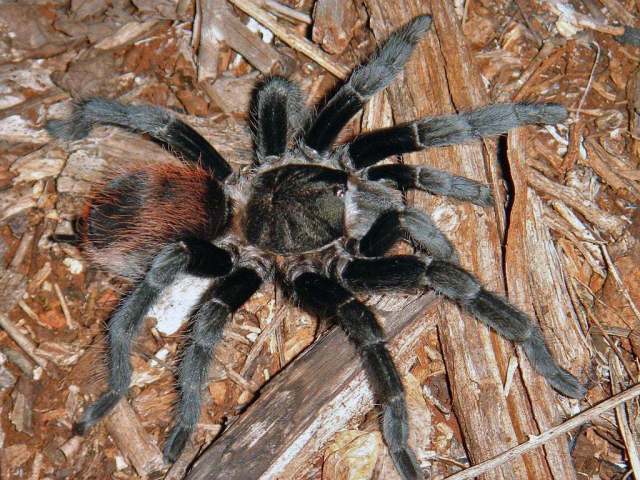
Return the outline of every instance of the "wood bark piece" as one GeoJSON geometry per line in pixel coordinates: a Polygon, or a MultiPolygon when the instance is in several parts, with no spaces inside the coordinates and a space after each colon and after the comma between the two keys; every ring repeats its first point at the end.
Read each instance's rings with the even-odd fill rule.
{"type": "Polygon", "coordinates": [[[298,34],[294,31],[280,24],[267,12],[249,0],[227,0],[231,3],[273,32],[278,38],[295,50],[299,51],[313,60],[328,71],[337,77],[344,80],[349,74],[351,69],[334,61],[324,52],[314,44],[298,34]]]}
{"type": "Polygon", "coordinates": [[[611,187],[616,190],[619,195],[624,196],[626,195],[629,201],[636,202],[640,199],[640,190],[634,181],[625,179],[617,173],[612,156],[594,139],[588,139],[585,143],[585,147],[588,153],[585,162],[589,164],[598,175],[611,187]]]}
{"type": "Polygon", "coordinates": [[[224,42],[232,49],[241,55],[252,65],[264,74],[271,74],[278,63],[283,63],[280,53],[272,46],[263,42],[259,35],[251,31],[237,16],[225,0],[202,0],[201,5],[201,36],[198,57],[198,81],[217,78],[218,74],[217,70],[219,42],[224,42]]]}
{"type": "Polygon", "coordinates": [[[153,439],[147,434],[133,409],[125,399],[119,402],[105,419],[106,428],[121,452],[128,458],[138,474],[144,478],[160,471],[165,468],[161,452],[153,439]]]}
{"type": "Polygon", "coordinates": [[[450,476],[445,480],[463,480],[475,478],[484,473],[492,470],[505,463],[511,461],[524,453],[542,445],[554,438],[569,432],[586,423],[592,421],[602,414],[615,407],[640,395],[640,384],[635,384],[634,386],[612,397],[589,409],[584,411],[559,425],[544,432],[540,435],[532,438],[530,440],[502,453],[496,457],[450,476]]]}
{"type": "Polygon", "coordinates": [[[356,18],[355,6],[351,0],[318,0],[315,4],[312,37],[314,42],[320,44],[325,51],[334,54],[342,53],[348,45],[353,35],[354,26],[356,18]]]}
{"type": "MultiPolygon", "coordinates": [[[[290,478],[300,478],[300,473],[315,456],[324,443],[338,431],[344,428],[354,416],[365,413],[372,405],[372,397],[359,359],[343,332],[334,328],[271,380],[251,407],[196,461],[186,479],[231,480],[290,478]]],[[[399,311],[389,317],[381,315],[394,357],[400,364],[413,362],[411,351],[421,334],[433,323],[428,318],[415,321],[427,307],[433,304],[435,296],[431,294],[406,302],[399,302],[399,311]]]]}
{"type": "MultiPolygon", "coordinates": [[[[550,345],[558,345],[558,338],[572,339],[571,344],[577,349],[576,355],[582,364],[588,363],[588,352],[580,348],[582,344],[576,336],[577,318],[568,316],[561,310],[560,318],[550,323],[548,318],[560,309],[571,304],[566,291],[557,288],[562,284],[561,280],[545,274],[556,267],[560,270],[559,265],[554,265],[553,258],[544,248],[553,249],[553,242],[545,242],[548,231],[546,225],[542,222],[540,205],[536,205],[537,221],[529,221],[533,214],[532,202],[539,201],[534,192],[529,194],[526,175],[526,127],[521,127],[510,133],[508,141],[508,158],[514,194],[514,200],[511,207],[505,254],[505,270],[510,301],[527,313],[532,319],[536,318],[533,302],[533,298],[546,304],[547,310],[538,307],[537,312],[541,312],[540,323],[544,324],[543,331],[556,327],[553,331],[553,341],[547,340],[550,345]],[[537,270],[537,282],[533,281],[530,288],[529,280],[533,275],[532,268],[537,270]],[[541,297],[543,286],[549,296],[541,297]],[[534,288],[537,295],[531,294],[534,288]]],[[[519,351],[520,367],[527,390],[536,401],[531,402],[532,411],[539,429],[548,429],[562,420],[562,413],[555,399],[555,395],[543,377],[534,371],[523,353],[519,351]]],[[[549,476],[553,478],[565,479],[576,478],[566,440],[559,439],[545,445],[545,458],[536,460],[548,464],[549,476]]],[[[567,359],[555,357],[566,366],[576,364],[563,362],[567,359]]],[[[557,354],[556,349],[552,348],[552,353],[557,354]]]]}
{"type": "Polygon", "coordinates": [[[584,197],[579,191],[572,187],[559,184],[550,180],[543,175],[533,169],[529,169],[527,175],[528,182],[533,188],[539,192],[562,201],[574,209],[585,217],[590,222],[603,232],[617,236],[621,235],[626,225],[622,219],[607,212],[598,207],[595,203],[584,197]]]}
{"type": "Polygon", "coordinates": [[[97,43],[94,47],[99,50],[109,50],[121,47],[131,43],[144,35],[154,28],[159,22],[158,20],[151,20],[143,22],[129,22],[123,26],[113,34],[97,43]]]}
{"type": "Polygon", "coordinates": [[[8,416],[16,431],[24,433],[30,436],[33,436],[33,407],[35,396],[34,385],[31,379],[22,375],[19,379],[11,395],[13,403],[13,407],[8,416]]]}
{"type": "Polygon", "coordinates": [[[611,25],[582,13],[575,10],[571,4],[563,0],[546,0],[543,4],[552,12],[559,16],[560,19],[579,27],[593,30],[612,35],[620,35],[624,34],[624,27],[615,25],[611,25]]]}

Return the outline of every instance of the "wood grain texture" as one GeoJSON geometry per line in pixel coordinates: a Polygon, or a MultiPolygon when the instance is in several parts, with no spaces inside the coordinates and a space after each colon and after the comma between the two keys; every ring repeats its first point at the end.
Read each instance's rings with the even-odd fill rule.
{"type": "MultiPolygon", "coordinates": [[[[567,296],[557,295],[547,296],[550,309],[533,309],[532,289],[536,290],[536,298],[541,297],[538,292],[545,287],[545,293],[550,293],[556,289],[558,284],[545,281],[554,279],[544,275],[555,264],[545,250],[553,245],[545,241],[549,231],[540,217],[531,219],[535,212],[540,213],[539,199],[534,192],[529,193],[526,175],[525,145],[527,127],[520,127],[509,134],[508,145],[508,159],[514,198],[510,211],[505,254],[505,271],[510,301],[534,318],[537,312],[556,312],[554,300],[562,300],[564,305],[571,305],[567,296]],[[537,268],[537,282],[530,282],[533,278],[532,267],[537,268]],[[540,262],[539,258],[545,258],[547,262],[540,262]]],[[[534,371],[523,353],[518,351],[520,369],[526,390],[529,394],[534,421],[539,433],[561,422],[563,416],[556,395],[544,379],[534,371]]],[[[570,456],[566,439],[560,438],[544,446],[545,458],[535,460],[548,465],[550,478],[567,479],[575,478],[575,471],[570,456]]],[[[558,344],[558,338],[573,339],[566,344],[576,346],[579,359],[589,358],[587,353],[579,350],[581,344],[572,329],[578,324],[574,318],[564,316],[564,322],[544,322],[543,331],[552,330],[553,342],[549,342],[550,336],[546,336],[547,340],[552,346],[552,351],[563,365],[575,365],[560,356],[552,344],[558,344]]],[[[539,318],[546,319],[546,315],[542,314],[539,318]]]]}

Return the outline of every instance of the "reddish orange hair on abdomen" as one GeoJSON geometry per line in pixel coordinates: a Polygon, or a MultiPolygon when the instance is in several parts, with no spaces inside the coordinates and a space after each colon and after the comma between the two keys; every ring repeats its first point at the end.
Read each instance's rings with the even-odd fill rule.
{"type": "Polygon", "coordinates": [[[153,258],[161,248],[170,243],[189,237],[207,240],[214,238],[222,232],[227,224],[229,208],[222,186],[209,172],[198,166],[193,165],[169,163],[138,165],[108,176],[103,184],[96,188],[83,213],[84,222],[83,243],[90,258],[98,265],[116,274],[130,278],[138,278],[144,274],[153,258]]]}

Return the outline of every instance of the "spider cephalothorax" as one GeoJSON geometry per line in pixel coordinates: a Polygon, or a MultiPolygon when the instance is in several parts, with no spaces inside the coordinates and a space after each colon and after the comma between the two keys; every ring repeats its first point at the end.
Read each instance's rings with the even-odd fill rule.
{"type": "Polygon", "coordinates": [[[134,287],[113,314],[108,329],[110,360],[109,390],[87,408],[74,430],[81,434],[100,419],[127,393],[131,377],[130,346],[145,314],[161,292],[181,273],[220,278],[205,294],[192,316],[189,337],[179,369],[180,400],[164,452],[169,462],[176,459],[196,425],[200,408],[200,392],[206,380],[213,347],[227,320],[266,280],[279,279],[300,306],[332,319],[343,328],[359,352],[381,410],[383,436],[399,473],[407,480],[422,476],[414,455],[407,443],[408,424],[402,382],[384,342],[384,334],[372,312],[354,295],[361,293],[432,288],[460,305],[503,336],[520,344],[534,367],[556,390],[570,397],[581,398],[586,391],[576,378],[557,365],[546,347],[541,332],[526,315],[499,296],[486,290],[475,277],[458,265],[453,247],[426,213],[405,206],[400,190],[414,188],[487,207],[493,201],[487,185],[424,166],[374,164],[387,157],[435,146],[449,145],[504,132],[521,124],[556,123],[566,118],[565,108],[550,104],[498,104],[467,113],[422,119],[387,129],[366,133],[335,149],[332,144],[343,127],[373,94],[387,86],[405,64],[417,42],[430,27],[430,17],[420,16],[393,34],[369,62],[358,68],[323,108],[309,120],[298,88],[283,78],[268,78],[256,91],[252,112],[255,128],[255,165],[237,174],[199,133],[164,110],[148,106],[129,106],[96,97],[77,104],[70,119],[48,123],[48,131],[63,139],[84,138],[95,124],[114,125],[149,134],[154,140],[169,145],[184,161],[184,165],[147,165],[134,167],[106,181],[84,212],[84,246],[98,264],[134,281],[134,287]],[[394,243],[410,237],[419,254],[384,256],[394,243]]]}

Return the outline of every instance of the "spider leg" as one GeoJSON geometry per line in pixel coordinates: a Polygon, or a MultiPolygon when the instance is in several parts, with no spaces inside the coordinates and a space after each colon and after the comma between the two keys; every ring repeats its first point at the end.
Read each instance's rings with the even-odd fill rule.
{"type": "Polygon", "coordinates": [[[369,167],[362,171],[361,175],[370,180],[377,181],[384,180],[391,181],[396,187],[404,190],[412,188],[422,190],[432,194],[452,197],[464,201],[468,201],[480,206],[489,206],[493,204],[493,199],[490,186],[465,177],[459,176],[440,170],[425,166],[416,166],[401,164],[388,164],[369,167]]]}
{"type": "Polygon", "coordinates": [[[384,341],[384,333],[370,309],[356,299],[352,293],[333,280],[312,271],[293,272],[290,279],[296,299],[304,306],[317,314],[334,317],[352,341],[361,357],[376,399],[382,406],[383,413],[382,422],[382,433],[391,456],[398,471],[405,480],[423,478],[414,454],[408,444],[408,416],[405,403],[403,386],[398,372],[384,341]]]}
{"type": "Polygon", "coordinates": [[[179,273],[186,272],[206,276],[220,276],[228,272],[232,265],[232,257],[230,253],[203,241],[192,239],[167,245],[158,253],[146,275],[135,287],[114,312],[108,326],[109,360],[109,390],[95,402],[86,408],[81,419],[73,426],[74,434],[81,435],[111,410],[128,391],[132,373],[132,368],[129,360],[132,342],[137,333],[146,313],[163,289],[171,284],[179,273]]]}
{"type": "Polygon", "coordinates": [[[295,132],[299,125],[303,125],[307,113],[300,90],[295,84],[281,77],[271,77],[258,87],[254,96],[251,109],[255,148],[258,163],[267,163],[285,153],[289,139],[295,132]]]}
{"type": "Polygon", "coordinates": [[[166,461],[174,462],[184,448],[196,425],[200,415],[201,389],[206,384],[208,368],[212,358],[214,345],[221,338],[224,327],[231,315],[255,293],[262,283],[266,270],[261,266],[250,266],[241,260],[243,264],[235,267],[233,271],[224,277],[205,294],[206,301],[202,303],[192,317],[192,327],[188,344],[184,351],[183,357],[180,363],[178,379],[180,395],[176,411],[176,421],[167,438],[163,452],[166,461]]]}
{"type": "Polygon", "coordinates": [[[149,134],[152,139],[178,153],[191,162],[200,163],[214,173],[217,179],[222,181],[232,173],[232,169],[226,161],[215,149],[211,144],[194,129],[174,116],[168,111],[158,107],[147,105],[125,105],[116,101],[96,97],[78,102],[74,107],[73,113],[69,118],[62,120],[50,120],[46,125],[47,131],[54,137],[66,140],[76,140],[86,137],[94,125],[115,125],[134,132],[149,134]]]}
{"type": "Polygon", "coordinates": [[[430,287],[437,292],[454,301],[471,313],[480,321],[504,337],[521,345],[533,367],[548,380],[551,386],[564,395],[573,398],[583,398],[587,391],[576,378],[557,364],[549,351],[539,328],[522,312],[502,297],[485,289],[473,275],[459,266],[446,261],[407,255],[373,258],[354,258],[342,260],[334,273],[344,287],[356,292],[404,291],[430,287]]]}
{"type": "Polygon", "coordinates": [[[453,246],[446,236],[439,230],[429,215],[417,209],[406,207],[401,210],[389,210],[381,214],[373,223],[367,232],[360,239],[358,243],[358,250],[361,256],[374,257],[383,255],[398,241],[404,239],[410,240],[417,248],[428,253],[435,258],[449,260],[456,258],[456,254],[453,246]]]}
{"type": "Polygon", "coordinates": [[[304,140],[306,145],[321,155],[329,149],[337,136],[342,129],[372,95],[388,86],[395,77],[403,68],[416,45],[431,25],[431,17],[422,15],[417,17],[400,29],[393,33],[379,51],[365,64],[354,70],[349,79],[320,111],[313,121],[305,135],[304,140]]]}
{"type": "Polygon", "coordinates": [[[556,124],[567,118],[567,111],[563,106],[555,104],[534,104],[512,103],[487,106],[474,111],[445,116],[427,117],[386,129],[369,132],[361,135],[343,147],[340,161],[349,169],[358,170],[368,167],[390,156],[422,150],[429,147],[458,144],[492,135],[502,134],[517,126],[531,124],[556,124]]]}

